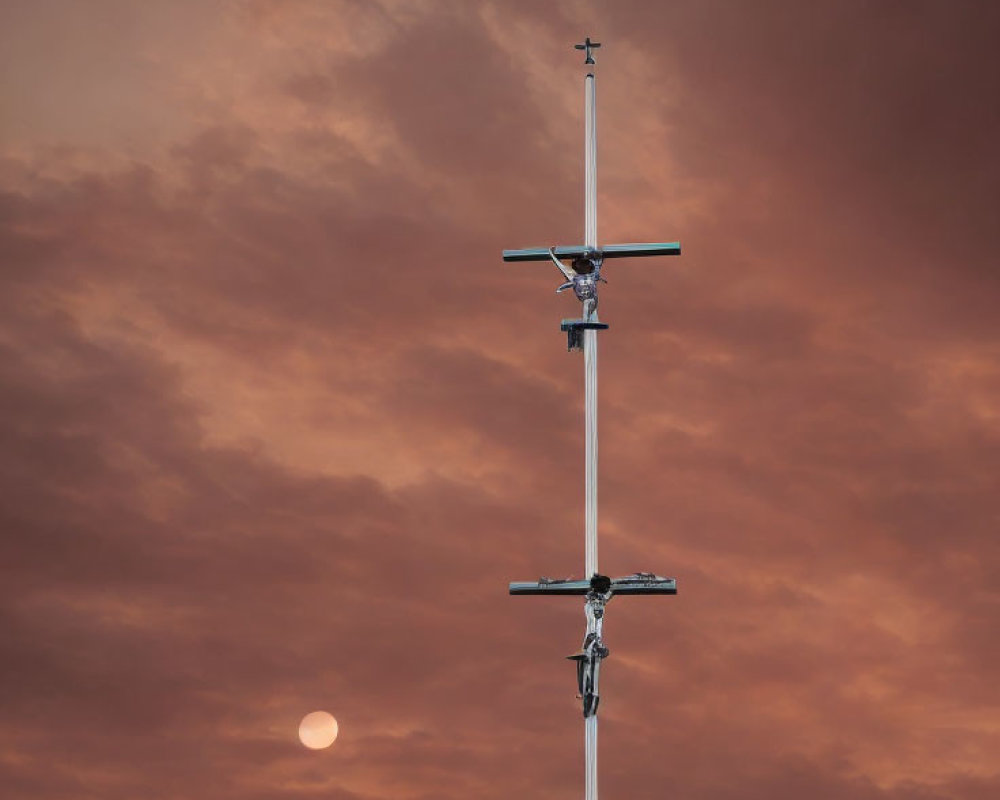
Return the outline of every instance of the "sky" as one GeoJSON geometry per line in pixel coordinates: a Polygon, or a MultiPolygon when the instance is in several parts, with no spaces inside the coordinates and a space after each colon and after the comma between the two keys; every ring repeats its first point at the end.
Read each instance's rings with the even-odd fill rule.
{"type": "Polygon", "coordinates": [[[579,243],[583,224],[582,58],[571,46],[588,35],[604,44],[597,54],[600,241],[682,241],[682,257],[609,262],[602,290],[600,568],[613,576],[644,570],[678,578],[678,596],[617,598],[607,608],[601,711],[601,795],[639,800],[983,800],[1000,796],[1000,543],[1000,224],[1000,8],[988,2],[652,0],[456,2],[432,0],[11,0],[0,11],[0,781],[10,800],[309,800],[576,798],[583,793],[583,727],[570,654],[579,647],[585,621],[578,598],[509,598],[508,581],[583,575],[583,359],[567,350],[558,322],[579,312],[551,264],[503,264],[501,249],[579,243]],[[330,749],[310,751],[297,741],[299,720],[316,709],[335,715],[341,735],[330,749]]]}

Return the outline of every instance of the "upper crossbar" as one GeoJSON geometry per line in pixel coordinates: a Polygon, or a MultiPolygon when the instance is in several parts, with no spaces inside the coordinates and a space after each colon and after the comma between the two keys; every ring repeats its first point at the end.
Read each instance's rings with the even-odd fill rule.
{"type": "MultiPolygon", "coordinates": [[[[603,246],[597,252],[606,259],[615,258],[673,255],[681,255],[681,246],[679,242],[670,243],[633,243],[603,246]]],[[[503,251],[503,260],[507,262],[534,261],[550,261],[550,250],[547,248],[509,249],[503,251]]],[[[585,256],[589,250],[583,245],[576,246],[556,246],[554,251],[557,258],[575,258],[585,256]]]]}

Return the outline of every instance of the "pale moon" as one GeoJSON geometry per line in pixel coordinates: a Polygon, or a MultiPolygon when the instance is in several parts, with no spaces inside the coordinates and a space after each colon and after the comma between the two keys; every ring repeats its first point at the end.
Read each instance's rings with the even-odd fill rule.
{"type": "Polygon", "coordinates": [[[302,720],[299,726],[299,738],[303,745],[311,749],[323,749],[329,747],[336,740],[339,730],[338,722],[332,715],[324,711],[316,711],[306,715],[302,720]]]}

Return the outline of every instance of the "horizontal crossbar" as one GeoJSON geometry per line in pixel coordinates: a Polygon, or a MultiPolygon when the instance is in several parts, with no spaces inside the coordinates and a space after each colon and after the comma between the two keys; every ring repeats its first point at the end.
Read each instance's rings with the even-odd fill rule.
{"type": "MultiPolygon", "coordinates": [[[[614,595],[647,595],[658,594],[677,595],[676,579],[651,575],[631,575],[620,578],[611,579],[610,591],[614,595]]],[[[509,595],[586,595],[592,588],[592,581],[580,580],[549,580],[544,578],[536,582],[510,582],[509,587],[509,595]]]]}
{"type": "Polygon", "coordinates": [[[560,330],[564,331],[577,330],[607,330],[610,326],[606,323],[582,319],[562,319],[560,326],[560,330]]]}
{"type": "MultiPolygon", "coordinates": [[[[681,255],[681,246],[679,242],[671,243],[635,243],[615,245],[606,245],[598,249],[598,253],[605,259],[670,255],[681,255]]],[[[528,249],[503,250],[503,260],[507,262],[532,261],[550,261],[550,252],[548,248],[532,248],[528,249]]],[[[584,246],[558,246],[554,248],[556,258],[574,258],[583,256],[590,251],[584,246]]]]}

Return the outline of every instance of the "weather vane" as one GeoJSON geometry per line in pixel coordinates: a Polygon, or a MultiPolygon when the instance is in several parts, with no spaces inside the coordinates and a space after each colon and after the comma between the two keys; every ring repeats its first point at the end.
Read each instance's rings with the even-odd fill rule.
{"type": "Polygon", "coordinates": [[[592,54],[592,50],[602,47],[600,43],[592,42],[589,36],[586,38],[584,43],[574,45],[575,49],[581,50],[585,50],[585,65],[592,65],[596,64],[592,54]]]}
{"type": "MultiPolygon", "coordinates": [[[[585,580],[553,580],[542,578],[535,582],[511,582],[508,591],[513,595],[581,595],[585,597],[586,631],[581,649],[567,658],[576,662],[578,690],[585,722],[585,800],[597,800],[597,714],[600,697],[598,684],[601,663],[610,653],[603,640],[603,624],[606,605],[614,595],[676,594],[676,580],[642,572],[619,578],[610,578],[598,572],[597,527],[597,331],[609,328],[597,318],[598,284],[605,281],[600,273],[605,259],[680,254],[680,243],[598,245],[597,233],[596,192],[596,101],[594,72],[588,71],[585,78],[585,212],[583,244],[503,251],[503,261],[553,261],[566,280],[556,291],[571,289],[582,305],[581,319],[562,319],[561,329],[567,333],[569,350],[583,350],[585,379],[585,580]]],[[[594,65],[593,50],[602,46],[588,37],[576,49],[585,51],[585,65],[594,65]]]]}

